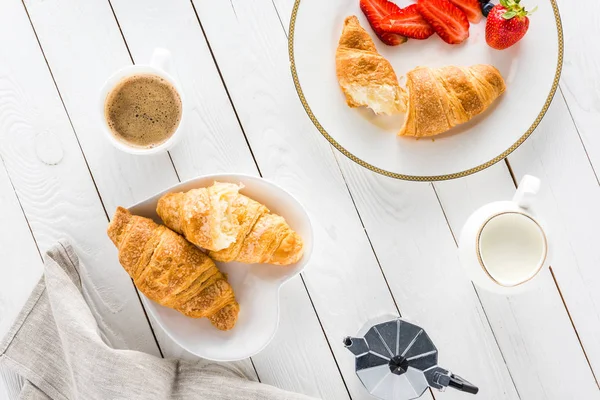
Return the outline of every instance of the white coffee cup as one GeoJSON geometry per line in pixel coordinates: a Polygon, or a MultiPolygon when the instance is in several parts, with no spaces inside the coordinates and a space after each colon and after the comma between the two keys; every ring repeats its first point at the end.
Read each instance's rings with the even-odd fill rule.
{"type": "Polygon", "coordinates": [[[485,205],[473,213],[466,222],[461,233],[459,243],[459,256],[461,264],[472,281],[478,286],[488,290],[505,294],[520,291],[532,287],[531,282],[548,263],[548,245],[547,236],[542,225],[530,212],[532,201],[539,190],[540,179],[526,174],[521,181],[512,201],[500,201],[485,205]]]}
{"type": "Polygon", "coordinates": [[[106,137],[118,149],[131,154],[140,155],[147,155],[161,153],[166,151],[174,146],[180,139],[183,134],[183,130],[186,113],[185,112],[185,102],[181,86],[175,77],[171,54],[168,50],[161,48],[155,48],[149,65],[133,65],[122,68],[113,74],[104,84],[100,92],[98,109],[102,127],[106,137]],[[148,148],[143,148],[131,146],[115,137],[108,124],[105,117],[105,105],[106,99],[110,92],[125,78],[141,74],[148,74],[155,75],[164,79],[170,83],[175,89],[181,98],[181,116],[179,124],[175,132],[164,142],[154,147],[148,148]]]}

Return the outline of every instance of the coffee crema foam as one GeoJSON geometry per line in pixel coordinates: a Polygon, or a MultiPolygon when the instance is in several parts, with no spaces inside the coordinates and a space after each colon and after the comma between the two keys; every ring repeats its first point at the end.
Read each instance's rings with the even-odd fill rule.
{"type": "Polygon", "coordinates": [[[161,77],[150,74],[140,74],[124,78],[115,86],[107,96],[104,108],[105,119],[113,135],[120,141],[130,146],[140,148],[153,148],[167,141],[174,133],[179,125],[182,114],[182,104],[180,96],[171,83],[161,77]]]}

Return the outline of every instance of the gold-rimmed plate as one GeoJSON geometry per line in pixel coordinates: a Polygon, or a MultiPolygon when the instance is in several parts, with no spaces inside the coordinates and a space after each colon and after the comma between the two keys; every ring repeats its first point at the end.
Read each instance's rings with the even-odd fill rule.
{"type": "MultiPolygon", "coordinates": [[[[490,48],[485,41],[485,18],[479,24],[471,24],[470,37],[461,45],[448,45],[435,35],[425,41],[413,40],[396,47],[388,47],[376,38],[359,7],[359,0],[296,0],[290,21],[289,52],[293,79],[302,104],[317,129],[342,153],[362,166],[384,175],[404,180],[431,181],[458,178],[484,169],[503,159],[525,141],[541,121],[557,89],[563,58],[563,42],[560,18],[555,0],[522,0],[525,7],[532,8],[537,5],[538,9],[530,18],[530,27],[524,38],[517,44],[508,49],[500,51],[490,48]],[[353,109],[348,107],[338,84],[335,71],[335,54],[344,19],[350,15],[356,15],[362,25],[372,36],[380,53],[389,60],[399,77],[417,66],[439,67],[446,65],[468,66],[474,64],[492,64],[502,73],[507,86],[506,92],[482,114],[442,135],[418,140],[395,135],[402,124],[403,116],[377,116],[365,108],[353,109]]],[[[394,0],[401,8],[411,4],[411,0],[394,0]]]]}

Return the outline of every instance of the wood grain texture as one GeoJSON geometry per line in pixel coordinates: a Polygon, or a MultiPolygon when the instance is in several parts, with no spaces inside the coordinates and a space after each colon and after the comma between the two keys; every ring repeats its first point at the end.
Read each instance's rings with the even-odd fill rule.
{"type": "MultiPolygon", "coordinates": [[[[444,356],[458,365],[450,366],[482,387],[487,398],[519,398],[473,287],[460,269],[456,255],[455,245],[434,192],[429,185],[402,182],[382,177],[361,168],[342,156],[337,156],[361,216],[393,293],[404,315],[426,326],[432,335],[438,334],[436,343],[440,348],[442,364],[444,356]],[[430,246],[435,246],[437,251],[427,251],[430,246]],[[469,351],[474,347],[479,348],[479,352],[469,351]]],[[[436,397],[452,398],[461,395],[450,391],[436,397]]],[[[291,10],[292,0],[287,8],[280,0],[277,5],[291,10]]]]}
{"type": "MultiPolygon", "coordinates": [[[[339,155],[339,161],[380,263],[403,316],[423,326],[434,341],[440,352],[439,364],[479,386],[481,395],[487,399],[519,399],[518,395],[481,306],[471,283],[462,270],[458,262],[455,244],[431,184],[406,182],[384,177],[367,170],[339,155]]],[[[465,394],[450,390],[442,394],[435,393],[436,398],[459,399],[465,394]]]]}
{"type": "Polygon", "coordinates": [[[167,154],[143,157],[126,154],[118,150],[105,138],[102,129],[103,101],[100,97],[100,91],[108,77],[122,67],[132,64],[110,6],[103,1],[87,2],[85,6],[74,0],[48,1],[30,0],[25,3],[43,50],[80,143],[109,216],[113,214],[117,206],[127,206],[143,200],[177,181],[177,177],[167,154]]]}
{"type": "Polygon", "coordinates": [[[558,0],[563,26],[565,47],[564,62],[560,87],[567,102],[569,111],[574,119],[577,129],[586,149],[597,176],[600,171],[600,136],[597,129],[600,125],[600,48],[597,41],[600,36],[600,2],[591,0],[583,1],[574,1],[558,0]]]}
{"type": "Polygon", "coordinates": [[[600,342],[598,338],[600,334],[600,293],[598,289],[600,282],[600,249],[598,245],[596,228],[600,223],[600,189],[573,122],[563,116],[568,115],[566,104],[561,96],[556,96],[538,131],[508,159],[518,179],[527,173],[540,177],[542,181],[541,193],[536,206],[541,219],[547,224],[550,238],[555,247],[551,251],[551,264],[571,316],[596,376],[600,376],[600,342]]]}
{"type": "MultiPolygon", "coordinates": [[[[479,294],[501,349],[511,371],[521,398],[551,398],[560,399],[572,396],[579,398],[594,398],[598,395],[596,386],[569,320],[549,271],[534,293],[506,298],[481,291],[479,294]],[[548,363],[548,354],[563,346],[569,350],[559,356],[563,359],[548,363]],[[584,384],[577,388],[581,393],[573,394],[568,382],[582,375],[584,384]],[[563,365],[574,365],[573,371],[566,374],[563,365]],[[557,381],[561,384],[561,388],[556,388],[557,381]]],[[[469,178],[448,182],[436,183],[436,187],[441,188],[438,192],[450,224],[457,234],[470,213],[484,203],[500,198],[509,198],[514,186],[506,168],[501,164],[469,178]]],[[[287,25],[293,2],[287,0],[275,0],[282,22],[287,25]]],[[[560,113],[562,120],[568,122],[568,114],[560,113]]]]}
{"type": "MultiPolygon", "coordinates": [[[[440,363],[481,386],[483,399],[600,399],[596,383],[550,272],[544,273],[533,292],[509,297],[474,291],[457,265],[454,241],[469,214],[485,202],[509,198],[515,189],[504,163],[464,179],[434,184],[443,212],[430,185],[393,181],[362,169],[331,150],[306,118],[291,84],[285,37],[293,0],[213,2],[198,0],[194,3],[261,171],[298,197],[310,209],[319,243],[305,279],[319,316],[319,322],[300,278],[282,288],[282,325],[273,343],[253,360],[262,382],[328,399],[348,398],[344,382],[355,399],[369,398],[353,375],[352,356],[341,347],[341,337],[355,332],[369,317],[397,312],[394,299],[404,316],[425,326],[440,349],[440,363]],[[363,224],[378,258],[374,258],[363,224]],[[336,360],[346,381],[341,380],[336,360]]],[[[98,290],[90,289],[93,304],[105,319],[104,327],[116,347],[131,347],[158,354],[133,288],[116,261],[116,253],[104,236],[106,220],[101,200],[109,213],[118,205],[128,205],[178,181],[169,156],[133,157],[115,151],[102,137],[92,111],[98,106],[97,92],[106,77],[131,61],[108,2],[96,0],[83,3],[72,0],[25,0],[77,136],[73,131],[20,2],[6,0],[0,16],[0,156],[7,168],[0,162],[0,226],[15,227],[9,231],[0,229],[0,259],[10,261],[0,265],[0,337],[42,272],[36,241],[42,251],[63,235],[74,241],[92,280],[102,283],[98,290]],[[99,192],[99,197],[86,165],[86,158],[99,192]]],[[[542,177],[542,190],[534,211],[547,224],[552,246],[552,263],[558,283],[594,371],[600,366],[600,327],[597,266],[600,258],[594,227],[600,223],[600,188],[589,161],[600,171],[600,140],[596,137],[600,50],[595,47],[598,4],[589,0],[575,4],[560,2],[565,30],[566,54],[561,87],[569,108],[559,93],[541,125],[529,140],[509,158],[517,178],[527,173],[542,177]]],[[[186,139],[170,153],[181,180],[219,171],[259,173],[190,3],[149,1],[141,8],[126,0],[111,2],[134,60],[145,63],[156,45],[169,48],[174,54],[177,73],[186,89],[190,119],[186,139]]],[[[156,331],[165,355],[191,358],[163,333],[156,331]]],[[[250,379],[257,379],[251,364],[248,360],[238,365],[250,379]]],[[[438,399],[464,398],[458,392],[434,393],[438,399]]],[[[11,393],[19,384],[11,378],[11,393]]],[[[0,398],[8,391],[0,386],[0,398]]]]}
{"type": "MultiPolygon", "coordinates": [[[[549,270],[545,270],[533,289],[529,292],[508,296],[498,295],[478,288],[478,294],[519,393],[521,399],[536,399],[597,398],[598,390],[586,359],[549,270]],[[574,386],[569,383],[575,381],[581,383],[574,386]],[[571,367],[565,369],[565,364],[571,367]]],[[[516,189],[505,163],[501,162],[475,175],[457,180],[435,183],[436,189],[454,235],[457,241],[463,225],[471,214],[479,207],[490,202],[511,199],[516,189]]],[[[544,127],[540,127],[534,135],[544,135],[544,127]]],[[[537,213],[535,205],[531,212],[537,213]]]]}
{"type": "Polygon", "coordinates": [[[228,89],[263,175],[279,184],[298,198],[306,207],[314,224],[315,246],[312,260],[304,275],[309,291],[349,390],[352,398],[367,398],[367,394],[355,375],[352,355],[342,347],[342,337],[353,334],[370,318],[384,314],[393,314],[397,311],[363,230],[329,145],[314,129],[302,110],[289,75],[286,38],[271,1],[239,2],[217,2],[199,1],[194,3],[228,89]]]}
{"type": "Polygon", "coordinates": [[[212,57],[191,4],[186,1],[175,1],[167,3],[158,1],[146,1],[142,9],[135,2],[118,0],[111,3],[134,61],[138,64],[148,63],[155,47],[165,47],[172,53],[174,69],[173,74],[177,76],[184,90],[185,107],[189,119],[186,123],[184,139],[170,152],[180,178],[184,180],[194,178],[198,175],[225,172],[239,172],[257,175],[257,169],[212,57]]]}
{"type": "Polygon", "coordinates": [[[28,225],[7,173],[0,157],[0,228],[0,269],[0,327],[0,339],[7,333],[32,290],[42,275],[42,261],[35,242],[28,225]]]}
{"type": "Polygon", "coordinates": [[[18,399],[20,393],[25,383],[23,379],[17,374],[3,365],[0,365],[0,399],[7,400],[18,399]]]}
{"type": "MultiPolygon", "coordinates": [[[[252,158],[228,101],[192,10],[188,2],[187,6],[187,14],[178,13],[176,8],[153,7],[148,3],[147,13],[140,20],[146,23],[138,27],[122,21],[123,28],[128,27],[135,32],[139,28],[143,29],[144,45],[155,42],[147,40],[147,24],[151,19],[154,27],[164,26],[169,27],[180,26],[181,30],[169,37],[156,30],[157,38],[170,38],[172,42],[180,41],[182,35],[196,35],[197,44],[205,46],[204,51],[193,57],[188,56],[198,49],[193,42],[179,49],[169,45],[176,59],[179,52],[181,59],[188,59],[189,63],[177,63],[177,72],[185,87],[191,88],[185,95],[192,116],[187,137],[173,152],[174,163],[181,168],[183,180],[200,174],[224,170],[256,173],[252,158]]],[[[77,8],[73,2],[63,1],[53,15],[51,20],[46,19],[45,9],[37,3],[29,4],[30,12],[43,45],[46,41],[53,44],[46,51],[49,62],[55,75],[66,74],[74,65],[65,65],[60,61],[69,58],[77,60],[77,69],[84,71],[89,68],[101,69],[106,78],[114,70],[111,62],[106,63],[89,49],[98,48],[107,49],[106,54],[117,55],[125,51],[124,46],[105,33],[106,25],[118,29],[106,2],[94,2],[83,8],[77,8]],[[69,35],[56,35],[57,30],[66,32],[81,30],[81,26],[85,26],[84,41],[67,40],[69,35]],[[88,51],[86,58],[80,56],[88,51]],[[51,58],[50,53],[57,53],[51,58]]],[[[139,171],[128,169],[129,175],[121,177],[121,184],[128,186],[132,198],[161,190],[176,183],[175,175],[155,180],[147,178],[154,172],[145,173],[145,166],[141,165],[139,171]],[[135,185],[144,185],[144,190],[139,190],[135,185]]],[[[319,361],[321,384],[331,387],[332,377],[322,373],[329,365],[331,371],[339,377],[330,353],[318,352],[313,357],[319,361]]],[[[80,84],[85,84],[86,75],[65,76],[64,88],[61,80],[56,79],[61,92],[70,92],[80,84]]],[[[164,354],[170,356],[188,356],[164,335],[159,335],[164,354]]],[[[110,182],[111,170],[104,165],[90,161],[90,168],[95,175],[103,176],[106,182],[110,182]]],[[[316,343],[324,341],[321,330],[313,314],[313,323],[304,326],[316,343]]],[[[102,187],[98,187],[103,197],[115,198],[110,207],[125,203],[120,193],[111,192],[111,186],[102,187]]],[[[77,131],[77,120],[85,120],[84,110],[65,101],[77,131]]],[[[294,377],[297,364],[291,364],[287,371],[280,371],[279,382],[286,382],[286,376],[294,377]]],[[[110,148],[102,148],[94,145],[86,146],[82,143],[85,152],[115,152],[110,148]]],[[[241,365],[246,375],[256,377],[248,360],[241,365]]],[[[158,167],[172,171],[172,167],[160,160],[154,160],[158,167]]],[[[303,305],[295,301],[296,305],[312,312],[310,302],[306,299],[303,305]]],[[[92,93],[87,93],[88,107],[95,100],[92,93]]],[[[130,44],[134,59],[138,58],[135,45],[130,44]]],[[[141,52],[148,49],[147,60],[152,49],[139,46],[141,52]]],[[[114,168],[129,168],[127,162],[114,168]]],[[[140,18],[140,8],[135,8],[134,13],[140,18]]],[[[93,159],[102,160],[103,155],[95,155],[93,159]]],[[[300,366],[311,369],[305,362],[300,366]]],[[[293,285],[302,285],[299,281],[293,285]]]]}
{"type": "MultiPolygon", "coordinates": [[[[189,179],[204,173],[226,172],[241,172],[254,175],[258,173],[236,116],[230,102],[191,4],[187,1],[176,1],[168,3],[157,1],[147,1],[143,12],[129,1],[113,1],[114,10],[134,60],[150,58],[154,46],[164,46],[173,53],[177,74],[186,90],[185,96],[190,102],[188,107],[193,110],[194,119],[189,125],[187,144],[177,146],[171,153],[181,179],[189,179]]],[[[300,279],[294,279],[281,289],[282,301],[281,324],[274,342],[253,359],[261,381],[287,389],[329,398],[343,398],[347,396],[343,383],[308,297],[300,279]],[[303,348],[303,352],[299,354],[297,348],[303,348]]]]}
{"type": "MultiPolygon", "coordinates": [[[[576,2],[560,0],[559,4],[564,31],[565,53],[559,96],[563,95],[568,105],[555,106],[558,112],[573,116],[575,125],[561,125],[566,131],[563,138],[557,133],[543,142],[539,139],[525,148],[528,155],[534,149],[543,149],[544,154],[535,159],[536,168],[542,169],[545,175],[558,173],[549,179],[552,185],[550,191],[556,202],[551,212],[561,209],[558,214],[561,240],[566,240],[564,260],[570,264],[555,269],[556,274],[597,377],[600,376],[600,344],[597,339],[600,332],[600,318],[598,314],[598,290],[592,290],[593,285],[598,283],[597,265],[600,258],[597,244],[590,244],[591,237],[596,237],[597,213],[592,203],[597,204],[597,188],[592,188],[594,178],[598,180],[600,169],[600,137],[597,130],[600,125],[600,49],[597,44],[600,33],[600,3],[592,0],[576,2]],[[584,145],[585,153],[576,143],[575,129],[584,145]],[[553,145],[563,146],[562,140],[568,140],[570,146],[552,149],[553,145]],[[586,164],[586,156],[590,161],[594,172],[586,164]],[[574,156],[583,158],[575,161],[574,156]]],[[[522,174],[523,156],[514,157],[515,168],[522,174]]]]}
{"type": "MultiPolygon", "coordinates": [[[[105,236],[106,216],[75,137],[21,2],[15,0],[4,2],[0,19],[0,57],[4,60],[0,65],[0,138],[0,154],[40,249],[44,251],[62,237],[72,242],[87,269],[81,273],[96,283],[97,287],[87,287],[91,306],[98,315],[100,328],[115,347],[137,349],[156,354],[157,349],[136,295],[126,274],[117,262],[114,247],[105,236]]],[[[27,267],[38,269],[39,263],[27,267]]]]}
{"type": "MultiPolygon", "coordinates": [[[[0,273],[0,324],[0,338],[5,336],[28,298],[31,291],[40,278],[42,271],[42,263],[35,242],[3,164],[0,156],[0,228],[0,273]]],[[[17,398],[23,384],[19,376],[5,367],[0,366],[0,399],[8,399],[17,398]]]]}
{"type": "MultiPolygon", "coordinates": [[[[85,7],[80,7],[77,1],[64,0],[52,3],[35,1],[27,2],[26,6],[76,133],[109,215],[120,205],[130,205],[177,183],[178,179],[168,154],[142,157],[125,154],[114,148],[103,136],[100,126],[101,113],[96,114],[102,103],[98,96],[103,83],[110,75],[123,66],[131,65],[131,60],[109,4],[104,1],[87,2],[85,7]]],[[[105,235],[106,224],[100,228],[96,226],[89,228],[107,247],[103,256],[118,266],[116,251],[105,235]]],[[[249,360],[237,364],[246,376],[256,379],[256,375],[249,360]]],[[[161,339],[173,348],[180,349],[164,334],[161,339]]],[[[137,297],[131,282],[129,286],[121,289],[130,292],[129,296],[137,297]]],[[[113,280],[115,275],[106,271],[104,279],[113,280]]],[[[163,355],[172,356],[176,355],[163,349],[163,355]]],[[[184,139],[182,145],[188,147],[184,139]]]]}

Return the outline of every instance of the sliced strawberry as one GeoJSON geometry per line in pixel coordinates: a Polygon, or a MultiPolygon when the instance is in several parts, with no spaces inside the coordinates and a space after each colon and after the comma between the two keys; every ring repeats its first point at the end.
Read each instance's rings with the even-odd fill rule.
{"type": "Polygon", "coordinates": [[[478,23],[482,18],[481,4],[480,4],[479,0],[448,0],[462,10],[466,15],[468,19],[471,23],[478,23]]]}
{"type": "Polygon", "coordinates": [[[419,12],[423,17],[433,28],[440,37],[446,42],[452,44],[457,44],[462,42],[469,37],[469,22],[464,12],[447,0],[418,0],[417,6],[419,12]]]}
{"type": "Polygon", "coordinates": [[[406,42],[407,38],[398,34],[383,31],[380,26],[381,20],[385,17],[393,13],[400,11],[400,8],[395,4],[386,0],[360,0],[360,7],[367,18],[371,27],[381,41],[388,45],[393,46],[406,42]]]}
{"type": "Polygon", "coordinates": [[[360,7],[363,12],[367,18],[372,27],[376,25],[378,30],[379,28],[380,21],[385,17],[389,15],[401,11],[400,7],[396,5],[396,4],[386,0],[360,0],[360,7]]]}
{"type": "Polygon", "coordinates": [[[400,34],[409,38],[420,39],[426,39],[435,33],[434,29],[427,22],[418,12],[416,3],[405,8],[382,19],[380,25],[381,29],[387,32],[400,34]]]}
{"type": "Polygon", "coordinates": [[[408,37],[398,34],[375,30],[375,32],[381,41],[387,45],[392,46],[394,46],[402,44],[406,42],[408,37]]]}

